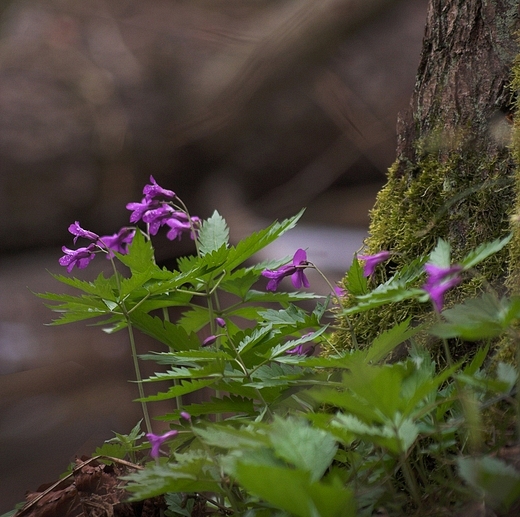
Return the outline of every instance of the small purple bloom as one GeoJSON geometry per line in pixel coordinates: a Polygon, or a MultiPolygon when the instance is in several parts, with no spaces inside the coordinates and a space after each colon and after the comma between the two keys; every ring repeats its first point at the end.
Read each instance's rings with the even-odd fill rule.
{"type": "Polygon", "coordinates": [[[357,259],[365,261],[364,270],[364,276],[367,277],[371,276],[374,272],[377,265],[387,260],[392,254],[388,251],[381,251],[377,253],[372,255],[359,255],[357,259]]]}
{"type": "Polygon", "coordinates": [[[209,346],[215,343],[217,339],[217,336],[213,335],[209,335],[206,339],[205,338],[202,344],[203,347],[209,346]]]}
{"type": "Polygon", "coordinates": [[[110,236],[104,236],[99,238],[98,243],[107,249],[109,252],[107,255],[107,259],[113,258],[114,255],[113,251],[123,254],[127,254],[129,245],[132,241],[135,234],[135,229],[130,227],[123,227],[117,233],[110,236]]]}
{"type": "Polygon", "coordinates": [[[313,345],[305,347],[302,343],[296,346],[296,347],[291,349],[286,352],[286,354],[302,356],[306,356],[309,357],[313,355],[315,347],[313,345]]]}
{"type": "Polygon", "coordinates": [[[150,198],[143,198],[141,202],[132,202],[127,204],[126,207],[127,209],[132,211],[130,218],[130,222],[135,223],[141,220],[146,212],[159,208],[161,205],[159,201],[150,198]]]}
{"type": "Polygon", "coordinates": [[[185,420],[189,421],[191,420],[191,416],[188,412],[184,411],[181,411],[180,416],[185,420]]]}
{"type": "Polygon", "coordinates": [[[224,319],[220,317],[216,317],[215,320],[216,324],[220,327],[222,328],[226,327],[226,323],[224,319]]]}
{"type": "Polygon", "coordinates": [[[282,266],[276,270],[264,270],[261,274],[269,280],[265,290],[276,291],[282,279],[287,276],[291,276],[291,280],[295,288],[309,287],[309,282],[304,272],[305,267],[309,265],[306,252],[302,249],[298,249],[293,258],[292,265],[288,265],[282,266]]]}
{"type": "Polygon", "coordinates": [[[75,265],[78,269],[83,269],[87,267],[90,262],[95,258],[95,251],[97,248],[95,244],[91,242],[90,246],[78,248],[76,251],[63,246],[62,251],[66,254],[59,259],[59,264],[67,267],[67,272],[71,272],[75,265]]]}
{"type": "Polygon", "coordinates": [[[444,295],[446,291],[460,283],[461,279],[459,275],[463,268],[459,265],[444,267],[438,266],[432,263],[426,263],[424,268],[428,276],[426,283],[423,285],[423,289],[429,294],[435,309],[438,313],[442,311],[444,300],[444,295]]]}
{"type": "Polygon", "coordinates": [[[334,286],[334,293],[338,298],[346,296],[347,292],[348,291],[344,288],[339,286],[334,286]]]}
{"type": "Polygon", "coordinates": [[[175,211],[172,207],[168,205],[163,203],[160,207],[148,210],[142,216],[141,220],[149,225],[149,230],[151,235],[156,235],[158,231],[161,226],[167,223],[168,219],[170,219],[175,211]]]}
{"type": "Polygon", "coordinates": [[[68,231],[75,236],[72,242],[76,243],[77,239],[81,237],[94,241],[95,241],[100,237],[96,233],[83,229],[80,225],[78,221],[77,221],[69,226],[68,231]]]}
{"type": "Polygon", "coordinates": [[[175,193],[171,190],[165,189],[159,186],[153,176],[151,174],[150,179],[151,184],[145,186],[143,190],[143,194],[145,195],[145,198],[150,200],[159,196],[162,196],[168,199],[172,199],[175,197],[175,193]]]}
{"type": "MultiPolygon", "coordinates": [[[[169,240],[180,239],[183,232],[190,232],[192,229],[192,224],[198,223],[199,218],[193,217],[191,224],[187,215],[183,212],[175,211],[172,218],[171,217],[165,221],[165,224],[171,228],[166,235],[169,240]]],[[[194,238],[193,234],[191,238],[194,238]]]]}
{"type": "Polygon", "coordinates": [[[173,437],[178,434],[178,430],[172,430],[162,435],[156,435],[152,433],[147,433],[146,436],[152,446],[150,456],[156,459],[159,457],[161,445],[168,439],[173,437]]]}

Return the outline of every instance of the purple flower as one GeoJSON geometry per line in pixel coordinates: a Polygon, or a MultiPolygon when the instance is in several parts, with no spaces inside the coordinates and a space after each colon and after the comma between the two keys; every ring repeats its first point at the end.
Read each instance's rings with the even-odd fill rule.
{"type": "Polygon", "coordinates": [[[426,283],[423,285],[423,289],[428,293],[436,311],[441,313],[444,301],[444,294],[446,291],[460,283],[461,279],[459,275],[463,268],[459,265],[444,267],[438,266],[432,263],[426,263],[424,268],[428,276],[426,283]]]}
{"type": "Polygon", "coordinates": [[[364,270],[364,276],[368,277],[373,274],[377,265],[387,260],[392,254],[388,251],[381,251],[372,255],[359,255],[357,259],[365,261],[364,270]]]}
{"type": "Polygon", "coordinates": [[[346,296],[347,292],[348,291],[344,288],[339,286],[334,286],[334,292],[335,296],[339,298],[342,297],[346,296]]]}
{"type": "Polygon", "coordinates": [[[145,195],[145,199],[151,200],[159,196],[162,196],[168,199],[172,199],[175,197],[175,193],[171,190],[165,189],[159,186],[153,176],[151,174],[150,178],[151,184],[145,186],[143,190],[143,194],[145,195]]]}
{"type": "Polygon", "coordinates": [[[314,345],[308,346],[305,347],[303,344],[299,344],[294,348],[291,349],[286,352],[286,354],[302,356],[306,356],[309,357],[313,355],[315,347],[314,345]]]}
{"type": "Polygon", "coordinates": [[[79,248],[77,250],[73,250],[63,246],[62,251],[66,254],[59,259],[59,264],[67,267],[67,272],[71,272],[74,266],[78,267],[78,269],[83,269],[87,267],[90,262],[94,259],[95,255],[95,251],[93,251],[97,249],[96,244],[92,243],[88,246],[79,248]]]}
{"type": "MultiPolygon", "coordinates": [[[[173,217],[171,217],[165,221],[165,224],[171,228],[166,235],[169,240],[180,239],[183,232],[190,232],[194,226],[198,225],[200,219],[197,217],[192,217],[190,223],[190,219],[184,212],[178,211],[173,212],[173,217]]],[[[193,231],[191,235],[192,240],[196,237],[193,231]]]]}
{"type": "Polygon", "coordinates": [[[77,221],[69,226],[68,231],[75,236],[72,242],[76,243],[77,239],[81,237],[94,241],[95,241],[100,237],[96,233],[83,229],[80,225],[78,221],[77,221]]]}
{"type": "Polygon", "coordinates": [[[185,420],[189,421],[191,420],[191,416],[188,412],[184,411],[181,411],[180,416],[185,420]]]}
{"type": "Polygon", "coordinates": [[[113,251],[123,254],[127,254],[129,245],[132,241],[135,234],[135,229],[130,227],[123,227],[117,233],[110,236],[106,236],[100,237],[98,243],[107,249],[109,252],[107,255],[107,259],[113,258],[114,254],[113,251]]]}
{"type": "Polygon", "coordinates": [[[132,202],[127,204],[126,207],[127,209],[132,211],[130,218],[130,222],[135,223],[141,220],[146,212],[159,208],[162,205],[159,201],[149,198],[144,197],[141,202],[132,202]]]}
{"type": "Polygon", "coordinates": [[[205,338],[202,344],[203,347],[209,346],[215,343],[217,339],[217,336],[213,335],[209,335],[206,339],[205,338]]]}
{"type": "Polygon", "coordinates": [[[161,226],[167,223],[168,219],[170,219],[175,211],[172,207],[164,203],[160,207],[148,210],[142,215],[142,221],[149,225],[149,230],[151,235],[156,235],[158,231],[161,226]]]}
{"type": "Polygon", "coordinates": [[[307,261],[307,253],[302,249],[298,249],[293,258],[292,265],[286,265],[281,267],[276,270],[265,270],[260,274],[269,279],[266,289],[270,291],[275,291],[284,277],[291,276],[291,280],[295,288],[309,287],[309,282],[303,270],[310,264],[307,261]]]}
{"type": "Polygon", "coordinates": [[[220,327],[222,328],[226,327],[226,323],[224,319],[220,317],[216,317],[215,320],[216,324],[220,327]]]}
{"type": "Polygon", "coordinates": [[[152,433],[147,433],[146,436],[152,446],[150,456],[156,459],[159,457],[161,445],[168,439],[173,437],[178,434],[178,430],[172,430],[160,436],[152,433]]]}

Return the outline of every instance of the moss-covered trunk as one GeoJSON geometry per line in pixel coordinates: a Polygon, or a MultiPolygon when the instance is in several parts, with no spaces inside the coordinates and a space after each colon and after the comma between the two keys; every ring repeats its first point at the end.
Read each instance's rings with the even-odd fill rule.
{"type": "MultiPolygon", "coordinates": [[[[386,268],[379,268],[374,282],[378,282],[415,257],[429,253],[441,236],[452,244],[454,260],[484,241],[494,240],[510,231],[510,219],[515,203],[515,154],[511,147],[515,100],[511,84],[514,63],[518,50],[519,0],[430,0],[421,59],[409,113],[398,121],[398,138],[397,159],[389,171],[388,182],[379,194],[371,216],[370,236],[366,243],[367,252],[372,253],[385,249],[394,253],[386,268]]],[[[413,303],[358,315],[352,322],[360,342],[368,343],[382,330],[412,314],[421,314],[430,307],[413,303]]],[[[465,292],[478,290],[484,279],[492,282],[505,277],[509,264],[509,250],[505,250],[484,264],[472,281],[464,284],[465,292]]],[[[340,343],[349,346],[349,332],[340,332],[337,336],[340,343]]]]}

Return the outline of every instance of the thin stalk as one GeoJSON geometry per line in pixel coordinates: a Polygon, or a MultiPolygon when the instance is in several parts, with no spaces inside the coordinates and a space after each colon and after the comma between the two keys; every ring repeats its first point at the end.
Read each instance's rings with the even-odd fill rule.
{"type": "MultiPolygon", "coordinates": [[[[342,315],[342,317],[346,322],[349,329],[353,346],[356,351],[359,347],[353,326],[350,320],[347,315],[342,315]]],[[[330,282],[324,273],[317,267],[314,264],[310,263],[308,264],[315,269],[325,281],[329,287],[333,296],[339,299],[338,295],[330,282]]]]}
{"type": "MultiPolygon", "coordinates": [[[[176,395],[175,398],[176,408],[180,411],[183,404],[182,399],[182,395],[176,395]]],[[[162,309],[164,322],[165,321],[170,322],[169,312],[167,307],[163,307],[162,309]]],[[[177,379],[173,379],[173,385],[176,386],[178,385],[178,381],[177,379]]]]}
{"type": "Polygon", "coordinates": [[[423,509],[422,508],[422,502],[419,489],[408,460],[404,454],[403,454],[401,462],[403,474],[407,485],[409,489],[413,499],[419,510],[423,509]]]}
{"type": "Polygon", "coordinates": [[[132,356],[135,371],[139,394],[141,401],[141,405],[146,428],[148,433],[152,433],[152,428],[147,406],[146,402],[143,400],[145,396],[143,386],[137,354],[135,340],[134,336],[133,327],[129,318],[127,317],[126,319],[132,356]]]}

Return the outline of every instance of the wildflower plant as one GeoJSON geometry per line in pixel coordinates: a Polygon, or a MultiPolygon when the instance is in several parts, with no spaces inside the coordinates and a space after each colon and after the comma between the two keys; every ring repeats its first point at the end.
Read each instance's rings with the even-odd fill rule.
{"type": "Polygon", "coordinates": [[[231,245],[227,223],[217,211],[206,220],[195,217],[173,191],[163,188],[151,177],[140,202],[129,202],[130,224],[111,236],[101,237],[76,222],[69,227],[76,249],[64,247],[60,264],[70,271],[87,267],[97,254],[104,254],[111,264],[110,275],[87,281],[56,274],[56,279],[81,291],[79,295],[41,293],[59,315],[55,325],[100,318],[106,332],[127,331],[134,362],[145,431],[136,426],[128,436],[118,435],[96,451],[98,455],[129,458],[145,466],[125,476],[126,487],[135,500],[163,496],[169,516],[207,514],[257,516],[342,517],[370,515],[381,506],[390,514],[427,515],[426,510],[440,501],[450,507],[475,499],[498,509],[507,509],[520,497],[520,476],[491,454],[471,455],[475,449],[483,452],[482,412],[488,410],[502,411],[511,402],[518,376],[514,365],[501,363],[493,370],[486,368],[490,339],[513,333],[520,316],[520,299],[488,292],[445,310],[444,294],[464,281],[480,262],[507,245],[511,236],[481,246],[453,265],[448,242],[441,240],[432,252],[416,259],[380,285],[372,285],[371,274],[392,256],[389,251],[355,257],[342,287],[330,285],[330,295],[320,297],[305,290],[311,286],[306,272],[313,269],[322,274],[302,246],[291,257],[254,263],[255,254],[296,225],[303,213],[274,224],[231,245]],[[412,298],[431,305],[437,321],[432,327],[407,318],[371,342],[347,349],[338,349],[330,339],[335,320],[412,298]],[[466,362],[436,364],[429,351],[415,342],[416,335],[426,332],[445,343],[447,355],[452,337],[478,342],[474,356],[466,362]],[[175,270],[159,266],[155,260],[153,239],[163,228],[172,242],[185,235],[193,240],[196,254],[178,259],[175,270]],[[156,419],[168,430],[157,432],[148,414],[149,403],[171,400],[171,410],[156,419]],[[137,358],[135,342],[141,332],[157,340],[158,349],[137,358]],[[139,360],[155,361],[158,370],[149,378],[141,379],[139,360]],[[389,353],[405,343],[408,351],[402,360],[389,362],[389,353]],[[170,385],[165,391],[148,393],[159,380],[170,385]],[[186,403],[186,394],[205,393],[198,402],[186,403]],[[295,291],[282,291],[282,281],[289,276],[295,291]],[[489,479],[496,472],[502,477],[500,487],[489,479]],[[340,304],[344,295],[354,300],[347,307],[340,304]],[[323,344],[329,353],[319,354],[323,344]]]}

